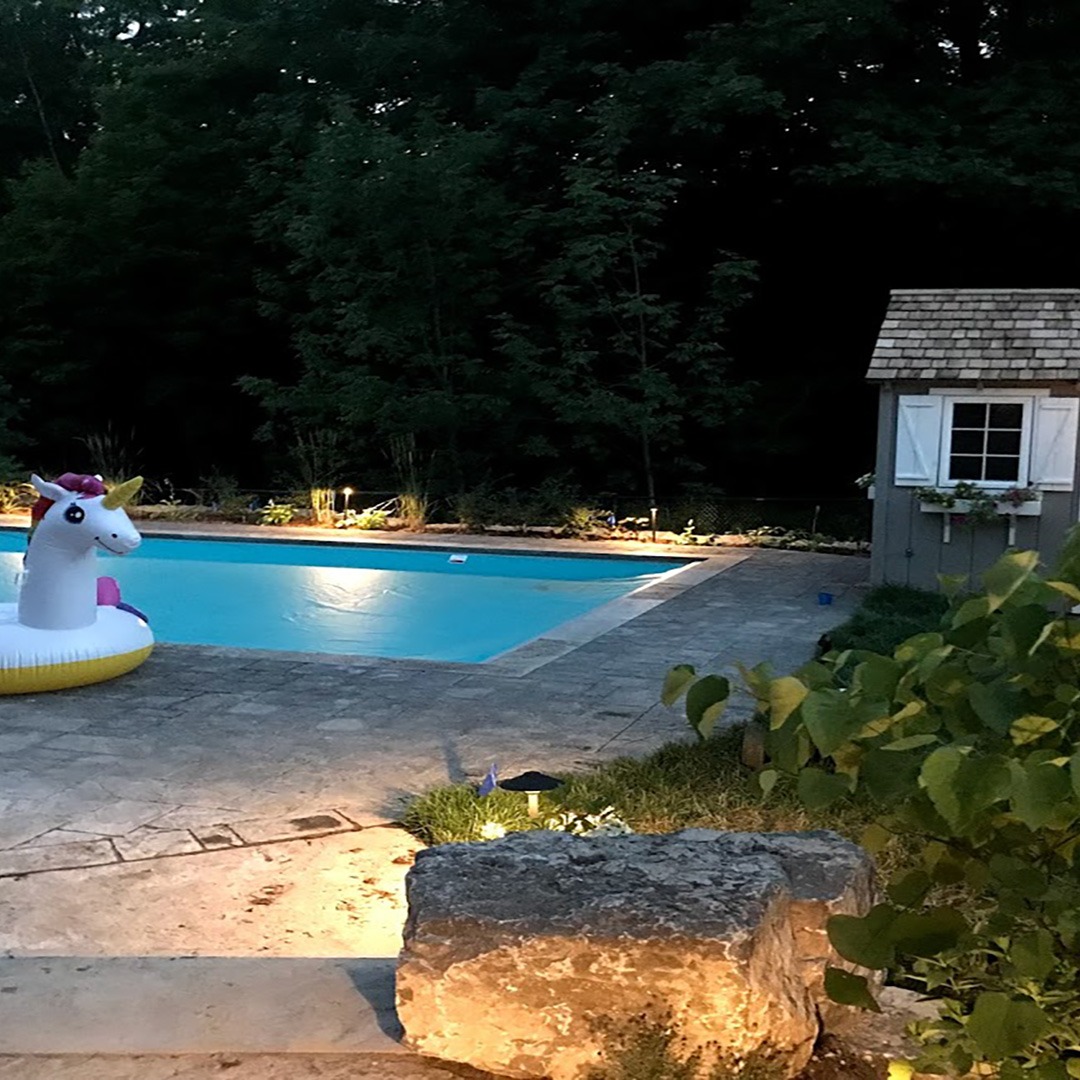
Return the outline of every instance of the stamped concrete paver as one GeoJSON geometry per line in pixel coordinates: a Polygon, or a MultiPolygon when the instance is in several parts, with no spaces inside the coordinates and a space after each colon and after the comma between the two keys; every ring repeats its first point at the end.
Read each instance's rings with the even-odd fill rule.
{"type": "Polygon", "coordinates": [[[115,848],[107,839],[88,839],[81,841],[52,844],[34,848],[24,847],[0,852],[0,876],[15,876],[33,872],[95,866],[118,862],[119,856],[115,848]]]}
{"type": "Polygon", "coordinates": [[[231,828],[223,824],[206,826],[190,830],[197,841],[205,850],[210,851],[243,846],[244,842],[231,828]]]}
{"type": "Polygon", "coordinates": [[[333,833],[355,831],[356,825],[333,812],[323,812],[303,815],[290,818],[245,820],[232,822],[230,828],[245,843],[254,845],[295,839],[299,836],[323,836],[333,833]]]}
{"type": "MultiPolygon", "coordinates": [[[[420,843],[399,828],[375,827],[353,832],[255,847],[232,847],[189,857],[180,856],[0,879],[0,958],[145,956],[392,958],[399,952],[405,910],[404,879],[420,843]]],[[[0,1026],[6,1001],[0,996],[0,1026]]]]}
{"type": "Polygon", "coordinates": [[[113,844],[122,859],[126,861],[133,861],[167,856],[199,853],[208,849],[188,830],[157,829],[152,826],[143,826],[123,836],[113,838],[113,844]]]}

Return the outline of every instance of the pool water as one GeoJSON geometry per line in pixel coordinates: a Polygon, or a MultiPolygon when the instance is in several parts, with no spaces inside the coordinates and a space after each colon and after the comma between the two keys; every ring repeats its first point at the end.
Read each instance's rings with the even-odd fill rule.
{"type": "MultiPolygon", "coordinates": [[[[685,565],[681,562],[656,559],[528,556],[329,544],[148,539],[129,557],[99,557],[99,573],[118,579],[124,601],[146,612],[157,639],[164,642],[464,662],[483,662],[685,565]]],[[[5,530],[0,533],[0,602],[15,602],[26,533],[5,530]]]]}

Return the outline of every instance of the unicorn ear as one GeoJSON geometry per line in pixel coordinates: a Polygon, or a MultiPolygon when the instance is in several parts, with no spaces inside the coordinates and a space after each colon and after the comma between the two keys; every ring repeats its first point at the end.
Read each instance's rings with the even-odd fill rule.
{"type": "Polygon", "coordinates": [[[31,483],[35,490],[42,496],[56,502],[64,499],[73,494],[57,484],[46,481],[36,474],[32,474],[31,479],[31,483]]]}

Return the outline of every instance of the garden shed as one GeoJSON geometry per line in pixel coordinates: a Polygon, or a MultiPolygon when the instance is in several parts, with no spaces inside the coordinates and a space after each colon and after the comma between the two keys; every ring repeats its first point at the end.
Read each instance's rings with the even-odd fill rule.
{"type": "Polygon", "coordinates": [[[874,486],[872,580],[934,588],[939,574],[973,574],[985,569],[1008,547],[1039,549],[1046,563],[1054,560],[1070,527],[1079,519],[1077,425],[1080,396],[1080,289],[893,290],[867,377],[879,385],[879,422],[874,486]]]}

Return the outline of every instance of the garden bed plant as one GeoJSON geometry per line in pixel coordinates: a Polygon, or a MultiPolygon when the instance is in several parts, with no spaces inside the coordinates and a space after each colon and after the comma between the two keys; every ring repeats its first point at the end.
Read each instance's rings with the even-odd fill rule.
{"type": "Polygon", "coordinates": [[[943,593],[890,584],[876,587],[868,591],[857,609],[846,621],[827,633],[824,640],[829,648],[838,650],[857,649],[889,654],[904,641],[916,634],[939,629],[949,606],[949,601],[943,593]]]}
{"type": "MultiPolygon", "coordinates": [[[[411,803],[405,824],[426,842],[490,839],[505,830],[550,827],[575,816],[609,812],[637,831],[669,831],[689,826],[758,830],[829,827],[860,840],[876,857],[888,880],[886,899],[863,917],[835,916],[829,923],[830,939],[841,956],[939,1004],[939,1014],[914,1025],[922,1055],[909,1065],[923,1072],[1017,1080],[1066,1080],[1080,1076],[1080,629],[1070,609],[1080,601],[1080,533],[1073,531],[1058,569],[1045,581],[1036,574],[1036,552],[1010,552],[982,576],[983,592],[964,596],[954,581],[944,614],[938,601],[920,600],[924,615],[938,617],[940,628],[918,632],[890,650],[836,649],[791,674],[776,678],[764,667],[742,670],[742,679],[758,704],[754,722],[764,730],[765,761],[754,777],[740,763],[741,736],[720,726],[733,690],[729,679],[680,665],[670,671],[662,695],[669,704],[682,698],[697,743],[670,745],[641,760],[619,760],[573,776],[547,799],[543,815],[530,819],[520,798],[504,791],[483,800],[470,786],[441,789],[411,803]]],[[[863,977],[830,968],[825,987],[837,1001],[872,1011],[879,1007],[863,977]]],[[[915,597],[896,591],[878,594],[878,605],[912,611],[915,597]]]]}
{"type": "MultiPolygon", "coordinates": [[[[1036,575],[1036,552],[1009,552],[983,576],[984,591],[971,597],[955,592],[940,629],[912,636],[888,654],[859,649],[835,651],[780,679],[759,668],[742,674],[758,705],[768,759],[757,780],[766,799],[797,797],[812,814],[873,805],[875,818],[862,842],[879,856],[901,848],[900,870],[890,875],[886,900],[864,917],[836,916],[829,923],[829,937],[840,955],[854,964],[886,971],[895,984],[916,990],[939,1004],[940,1014],[916,1026],[924,1050],[916,1068],[960,1077],[972,1072],[1005,1080],[1062,1080],[1080,1076],[1080,757],[1080,622],[1069,612],[1080,600],[1080,533],[1073,531],[1055,574],[1045,581],[1036,575]]],[[[681,665],[670,672],[664,694],[670,702],[685,693],[688,719],[704,738],[712,733],[731,695],[729,680],[681,665]]],[[[878,1008],[865,978],[831,969],[825,985],[835,1000],[873,1010],[878,1008]]]]}
{"type": "MultiPolygon", "coordinates": [[[[338,510],[339,494],[335,489],[319,487],[290,493],[243,493],[230,477],[212,476],[196,488],[177,492],[168,482],[149,484],[150,498],[128,509],[133,519],[161,522],[256,524],[278,528],[319,527],[358,531],[425,532],[624,542],[643,542],[700,547],[764,547],[796,551],[866,556],[871,544],[862,540],[847,540],[814,531],[776,526],[762,526],[729,533],[700,532],[691,518],[679,532],[654,528],[650,516],[617,516],[612,510],[574,500],[559,485],[545,485],[530,493],[477,491],[441,505],[416,492],[408,492],[368,505],[355,503],[338,510]],[[437,520],[440,512],[452,520],[437,520]]],[[[0,485],[0,513],[24,513],[32,502],[26,484],[0,485]]],[[[359,500],[363,494],[347,490],[359,500]]]]}

